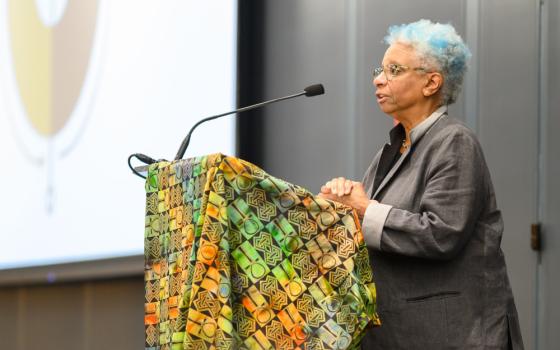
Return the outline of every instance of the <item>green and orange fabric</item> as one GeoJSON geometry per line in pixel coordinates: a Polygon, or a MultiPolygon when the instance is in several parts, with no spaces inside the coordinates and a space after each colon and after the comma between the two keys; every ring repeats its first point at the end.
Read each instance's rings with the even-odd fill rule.
{"type": "Polygon", "coordinates": [[[145,261],[145,348],[150,349],[347,349],[358,347],[366,328],[381,325],[375,309],[376,293],[367,251],[355,211],[338,203],[318,198],[303,188],[286,182],[269,175],[257,166],[234,157],[215,154],[184,160],[152,164],[149,168],[146,184],[145,261]]]}

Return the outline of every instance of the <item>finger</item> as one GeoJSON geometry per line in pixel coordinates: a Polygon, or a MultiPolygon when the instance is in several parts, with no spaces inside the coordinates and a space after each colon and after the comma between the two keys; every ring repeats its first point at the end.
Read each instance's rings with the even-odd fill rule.
{"type": "Polygon", "coordinates": [[[350,180],[346,180],[344,184],[345,188],[344,194],[347,195],[351,193],[353,186],[353,182],[350,180]]]}
{"type": "Polygon", "coordinates": [[[330,194],[331,192],[331,188],[325,185],[321,187],[321,193],[326,194],[330,194]]]}
{"type": "Polygon", "coordinates": [[[345,195],[345,185],[346,179],[342,177],[339,177],[337,183],[337,193],[339,197],[341,197],[345,195]]]}
{"type": "Polygon", "coordinates": [[[336,194],[337,192],[337,180],[338,179],[334,178],[332,180],[328,182],[330,189],[332,194],[336,194]]]}

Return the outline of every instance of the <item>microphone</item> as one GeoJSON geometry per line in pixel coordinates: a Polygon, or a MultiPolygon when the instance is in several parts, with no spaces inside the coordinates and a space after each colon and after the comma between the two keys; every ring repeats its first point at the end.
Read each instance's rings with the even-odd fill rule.
{"type": "Polygon", "coordinates": [[[322,84],[315,84],[309,86],[305,88],[303,92],[298,93],[274,99],[237,109],[232,111],[208,117],[201,120],[196,123],[191,129],[188,134],[183,141],[176,155],[175,160],[183,159],[182,158],[189,144],[191,136],[195,128],[204,122],[235,113],[243,112],[264,106],[273,103],[292,98],[298,97],[304,95],[310,97],[324,94],[325,90],[322,84]]]}
{"type": "Polygon", "coordinates": [[[316,84],[308,86],[304,89],[305,95],[308,97],[316,96],[317,95],[321,95],[325,93],[324,86],[321,84],[316,84]]]}

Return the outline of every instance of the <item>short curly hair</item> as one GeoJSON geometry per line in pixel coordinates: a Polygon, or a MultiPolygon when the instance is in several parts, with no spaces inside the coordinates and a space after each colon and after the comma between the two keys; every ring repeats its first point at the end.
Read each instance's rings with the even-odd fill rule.
{"type": "Polygon", "coordinates": [[[417,52],[421,60],[430,68],[438,71],[444,76],[444,83],[442,89],[442,102],[445,104],[451,104],[455,101],[460,90],[467,67],[467,61],[471,56],[471,52],[458,34],[453,26],[449,24],[434,23],[429,20],[423,19],[413,23],[391,26],[388,30],[388,35],[383,39],[387,44],[400,43],[412,46],[417,52]]]}

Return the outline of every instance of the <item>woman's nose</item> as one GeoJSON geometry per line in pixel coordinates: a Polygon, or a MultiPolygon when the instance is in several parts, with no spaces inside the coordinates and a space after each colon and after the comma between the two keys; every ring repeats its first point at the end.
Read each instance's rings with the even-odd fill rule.
{"type": "Polygon", "coordinates": [[[373,77],[373,85],[375,86],[379,86],[383,85],[387,83],[387,80],[384,72],[382,70],[378,75],[373,77]]]}

